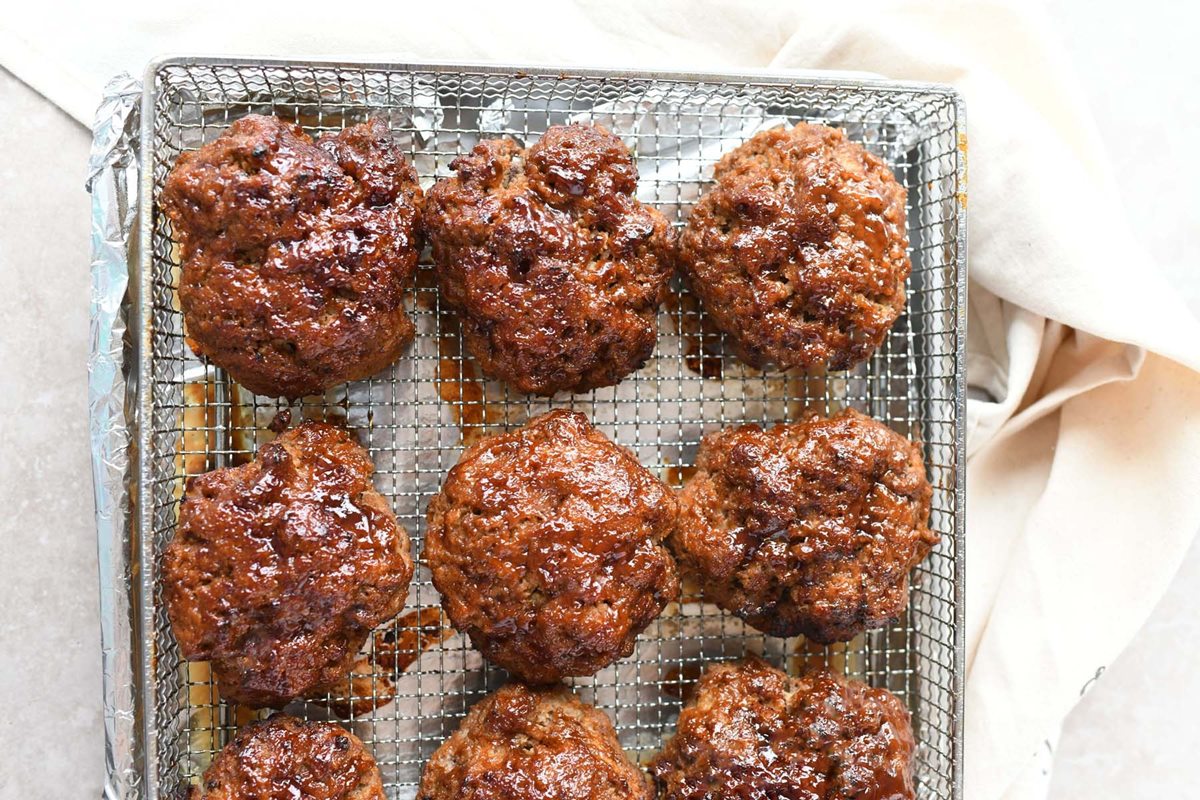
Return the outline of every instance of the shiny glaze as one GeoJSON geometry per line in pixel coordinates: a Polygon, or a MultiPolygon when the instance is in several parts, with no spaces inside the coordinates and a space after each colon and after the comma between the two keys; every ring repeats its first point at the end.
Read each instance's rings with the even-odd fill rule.
{"type": "Polygon", "coordinates": [[[656,342],[656,310],[664,298],[674,265],[674,239],[666,218],[636,199],[637,169],[619,138],[600,127],[573,125],[552,127],[528,151],[509,140],[486,140],[451,164],[457,175],[440,181],[430,190],[424,216],[443,300],[461,316],[467,350],[478,361],[484,374],[507,382],[521,391],[547,395],[611,385],[644,364],[656,342]]]}
{"type": "Polygon", "coordinates": [[[907,605],[909,571],[935,546],[939,536],[927,527],[932,493],[918,447],[880,423],[851,409],[829,418],[814,417],[800,423],[780,425],[765,431],[754,424],[729,428],[705,435],[697,455],[698,471],[680,494],[680,523],[670,543],[683,571],[696,577],[710,599],[766,633],[782,637],[800,634],[822,643],[847,640],[867,628],[880,627],[899,615],[907,605]]]}
{"type": "Polygon", "coordinates": [[[305,721],[278,713],[266,721],[253,722],[242,728],[231,742],[218,753],[197,786],[192,788],[189,800],[373,800],[384,800],[385,796],[379,771],[374,760],[357,737],[337,724],[305,721]]]}
{"type": "Polygon", "coordinates": [[[216,140],[177,159],[158,201],[172,225],[183,263],[178,293],[191,349],[226,369],[235,380],[257,394],[292,398],[317,393],[344,381],[366,378],[394,362],[415,331],[403,308],[404,289],[415,271],[420,244],[416,222],[422,195],[415,172],[392,142],[385,124],[375,120],[313,141],[297,127],[273,117],[250,115],[237,120],[216,140]]]}
{"type": "Polygon", "coordinates": [[[288,407],[276,412],[268,426],[268,430],[277,435],[281,434],[290,427],[292,420],[292,412],[288,407]]]}
{"type": "Polygon", "coordinates": [[[714,188],[704,195],[693,210],[680,241],[680,259],[690,285],[717,327],[728,334],[740,357],[752,366],[846,369],[872,355],[904,307],[904,282],[912,269],[906,251],[905,192],[881,160],[847,139],[841,131],[821,125],[799,124],[791,129],[778,128],[759,133],[717,162],[714,188]]]}
{"type": "Polygon", "coordinates": [[[676,524],[677,506],[673,494],[630,454],[595,430],[581,413],[556,410],[538,417],[519,430],[487,438],[466,450],[429,506],[425,556],[449,619],[489,660],[531,683],[549,683],[568,675],[587,675],[632,652],[635,638],[679,592],[674,562],[662,542],[676,524]]]}
{"type": "Polygon", "coordinates": [[[418,800],[652,800],[652,792],[645,775],[630,761],[619,745],[612,724],[604,713],[584,703],[563,687],[533,688],[514,683],[497,690],[474,706],[460,727],[434,754],[427,764],[417,794],[418,800]]]}
{"type": "Polygon", "coordinates": [[[213,471],[190,480],[183,499],[176,534],[164,553],[162,567],[163,594],[175,636],[186,659],[211,659],[223,696],[251,706],[277,706],[337,683],[345,676],[371,629],[400,611],[413,570],[408,537],[383,498],[371,487],[372,461],[346,431],[324,423],[306,422],[262,447],[256,460],[244,466],[213,471]]]}
{"type": "Polygon", "coordinates": [[[791,678],[756,657],[741,663],[722,663],[705,670],[693,697],[678,718],[676,733],[651,765],[661,800],[883,800],[912,800],[915,796],[912,774],[915,745],[908,712],[896,695],[819,669],[791,678]]]}

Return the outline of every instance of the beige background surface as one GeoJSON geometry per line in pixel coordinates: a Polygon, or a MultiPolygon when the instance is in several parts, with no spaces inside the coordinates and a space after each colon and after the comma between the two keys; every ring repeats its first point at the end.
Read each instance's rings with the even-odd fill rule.
{"type": "MultiPolygon", "coordinates": [[[[79,798],[99,795],[103,764],[95,549],[86,429],[88,199],[82,188],[89,137],[86,131],[7,73],[0,71],[0,187],[0,317],[6,324],[0,343],[0,387],[6,400],[0,420],[0,602],[0,798],[79,798]]],[[[1056,0],[1050,4],[1099,122],[1137,232],[1200,314],[1200,276],[1195,243],[1200,240],[1200,208],[1192,189],[1200,180],[1200,163],[1192,153],[1200,124],[1200,98],[1195,91],[1200,62],[1192,37],[1200,25],[1200,13],[1170,0],[1143,1],[1136,16],[1103,12],[1103,4],[1056,0]]],[[[1200,546],[1194,546],[1170,591],[1129,650],[1105,671],[1069,719],[1058,749],[1051,798],[1184,798],[1194,794],[1193,755],[1200,738],[1194,722],[1200,711],[1200,618],[1195,601],[1200,592],[1200,546]]]]}
{"type": "Polygon", "coordinates": [[[97,571],[87,427],[86,362],[88,354],[89,200],[83,189],[89,132],[0,69],[0,310],[0,396],[6,398],[0,416],[0,757],[0,798],[97,798],[101,791],[102,739],[97,571]]]}
{"type": "MultiPolygon", "coordinates": [[[[1200,5],[1174,0],[1147,0],[1134,6],[1110,1],[1052,0],[1049,4],[1107,147],[1135,234],[1185,296],[1193,312],[1200,315],[1200,207],[1193,188],[1200,179],[1200,162],[1195,151],[1200,138],[1200,97],[1195,88],[1200,75],[1200,54],[1194,36],[1200,28],[1200,5]]],[[[1131,646],[1107,669],[1066,721],[1056,756],[1050,796],[1053,800],[1081,798],[1196,798],[1196,752],[1200,738],[1200,592],[1200,542],[1196,542],[1191,549],[1171,587],[1131,646]]]]}

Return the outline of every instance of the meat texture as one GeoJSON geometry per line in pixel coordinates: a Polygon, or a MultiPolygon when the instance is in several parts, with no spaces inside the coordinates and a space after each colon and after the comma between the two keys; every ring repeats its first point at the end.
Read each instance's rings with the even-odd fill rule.
{"type": "Polygon", "coordinates": [[[442,297],[461,317],[466,347],[486,375],[503,380],[523,392],[550,395],[560,391],[579,392],[616,383],[642,365],[652,353],[657,339],[656,314],[674,268],[674,238],[665,216],[636,199],[637,171],[629,152],[618,137],[596,125],[552,126],[532,148],[524,149],[511,140],[486,140],[451,164],[457,175],[438,182],[429,192],[425,218],[442,297]]]}
{"type": "Polygon", "coordinates": [[[741,359],[755,367],[845,370],[868,358],[880,346],[905,305],[905,281],[911,271],[906,233],[906,193],[882,160],[846,138],[842,131],[822,125],[800,124],[761,132],[720,159],[714,170],[715,186],[700,199],[691,214],[680,241],[680,264],[714,326],[726,333],[741,359]]]}
{"type": "Polygon", "coordinates": [[[676,733],[651,765],[661,800],[910,800],[916,797],[912,775],[915,746],[909,715],[900,699],[889,692],[816,669],[793,679],[755,657],[743,663],[722,663],[709,668],[700,679],[694,696],[679,715],[676,733]]]}
{"type": "Polygon", "coordinates": [[[907,607],[909,574],[939,540],[928,524],[932,492],[918,446],[871,418],[848,409],[830,418],[817,417],[764,430],[754,424],[722,429],[705,436],[698,451],[697,471],[681,492],[680,522],[671,544],[683,572],[697,577],[707,597],[765,633],[777,636],[802,635],[821,643],[849,640],[866,629],[882,626],[895,619],[907,607]]]}
{"type": "Polygon", "coordinates": [[[604,713],[584,703],[562,686],[534,688],[512,682],[475,704],[457,731],[433,755],[425,767],[416,800],[650,800],[654,797],[647,776],[629,759],[619,745],[613,725],[604,713]]]}
{"type": "Polygon", "coordinates": [[[637,462],[633,455],[596,431],[581,413],[556,410],[538,417],[520,429],[481,440],[464,453],[429,506],[425,555],[445,610],[455,628],[467,634],[486,658],[529,683],[550,683],[567,676],[589,675],[633,651],[636,637],[679,592],[674,562],[663,542],[676,525],[677,505],[672,492],[637,462]]]}
{"type": "Polygon", "coordinates": [[[226,369],[232,378],[256,394],[293,398],[319,393],[336,384],[369,377],[393,363],[413,337],[415,329],[403,306],[405,291],[415,271],[419,254],[418,215],[423,196],[415,173],[380,120],[355,125],[312,141],[300,128],[274,117],[249,115],[237,120],[217,139],[178,158],[159,197],[159,206],[171,223],[182,265],[178,291],[187,340],[193,352],[226,369]]]}
{"type": "Polygon", "coordinates": [[[379,800],[386,800],[381,777],[374,759],[356,736],[337,724],[307,721],[277,713],[268,720],[252,722],[240,730],[233,740],[218,753],[204,773],[199,785],[190,790],[188,800],[379,800]]]}
{"type": "Polygon", "coordinates": [[[185,659],[211,661],[223,698],[255,707],[280,707],[292,700],[330,689],[344,679],[371,629],[401,611],[413,571],[408,533],[398,523],[387,502],[371,485],[373,465],[368,453],[343,429],[324,423],[305,422],[262,447],[254,462],[201,474],[189,482],[181,506],[177,530],[162,559],[163,594],[175,637],[185,659]]]}

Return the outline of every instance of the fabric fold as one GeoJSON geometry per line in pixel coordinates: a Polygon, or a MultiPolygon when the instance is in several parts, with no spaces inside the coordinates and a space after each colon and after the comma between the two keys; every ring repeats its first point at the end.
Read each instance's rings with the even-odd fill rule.
{"type": "Polygon", "coordinates": [[[318,35],[266,7],[245,7],[234,29],[208,9],[181,10],[169,23],[147,12],[117,16],[108,6],[88,9],[60,37],[34,37],[34,28],[60,30],[52,3],[23,7],[11,24],[14,39],[41,44],[0,55],[1,62],[77,114],[81,79],[99,86],[120,69],[136,70],[159,52],[311,54],[401,60],[579,63],[663,69],[819,69],[878,73],[890,78],[953,83],[966,98],[968,118],[970,253],[967,570],[966,797],[977,800],[1042,797],[1056,732],[1085,685],[1127,644],[1162,593],[1200,523],[1200,363],[1200,326],[1129,234],[1122,204],[1080,93],[1039,9],[992,2],[882,2],[821,9],[765,2],[750,10],[738,3],[665,0],[652,6],[595,1],[546,6],[541,34],[526,23],[534,17],[494,6],[476,15],[397,3],[372,10],[372,26],[325,26],[318,35]]]}

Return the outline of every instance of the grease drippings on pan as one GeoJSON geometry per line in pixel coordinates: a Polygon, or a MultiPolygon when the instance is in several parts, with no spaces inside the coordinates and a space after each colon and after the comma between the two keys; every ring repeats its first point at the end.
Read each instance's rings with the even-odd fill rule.
{"type": "Polygon", "coordinates": [[[706,379],[719,380],[723,377],[724,371],[721,350],[721,334],[702,312],[697,298],[688,291],[674,293],[665,306],[675,320],[682,344],[684,365],[692,372],[706,379]]]}
{"type": "Polygon", "coordinates": [[[504,421],[504,410],[488,402],[485,395],[485,382],[479,377],[475,363],[463,354],[458,322],[447,313],[441,316],[438,340],[439,357],[438,366],[438,389],[440,398],[450,406],[454,419],[460,430],[462,445],[468,446],[480,440],[489,433],[489,428],[504,421]]]}
{"type": "Polygon", "coordinates": [[[436,311],[438,307],[438,293],[436,273],[433,268],[422,265],[416,271],[413,288],[414,302],[417,308],[427,311],[436,311]]]}
{"type": "Polygon", "coordinates": [[[825,645],[820,644],[803,637],[798,637],[794,645],[789,665],[789,673],[795,675],[801,674],[809,669],[818,669],[823,667],[837,674],[861,674],[865,665],[863,655],[865,650],[866,634],[861,634],[850,641],[825,645]]]}
{"type": "Polygon", "coordinates": [[[668,464],[664,470],[664,481],[670,486],[674,488],[680,488],[696,474],[698,468],[694,465],[676,464],[668,464]]]}
{"type": "Polygon", "coordinates": [[[395,698],[395,683],[398,676],[409,668],[426,651],[439,644],[454,633],[453,629],[443,626],[439,609],[425,608],[406,613],[387,626],[376,631],[373,636],[371,651],[358,659],[346,681],[328,700],[328,707],[340,717],[347,718],[367,713],[390,703],[395,698]]]}
{"type": "Polygon", "coordinates": [[[686,700],[693,689],[703,670],[703,663],[687,663],[670,668],[659,685],[659,691],[663,694],[677,699],[686,700]]]}

